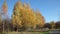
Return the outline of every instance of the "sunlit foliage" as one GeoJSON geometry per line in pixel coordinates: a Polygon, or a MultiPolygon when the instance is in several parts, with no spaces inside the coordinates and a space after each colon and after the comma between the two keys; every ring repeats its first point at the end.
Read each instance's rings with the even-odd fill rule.
{"type": "Polygon", "coordinates": [[[25,4],[27,3],[22,4],[22,3],[18,1],[15,5],[14,8],[12,16],[12,23],[15,25],[24,26],[26,28],[36,28],[36,25],[38,25],[42,27],[43,27],[44,23],[44,18],[40,13],[39,11],[39,13],[35,13],[33,9],[30,8],[30,4],[25,4]]]}

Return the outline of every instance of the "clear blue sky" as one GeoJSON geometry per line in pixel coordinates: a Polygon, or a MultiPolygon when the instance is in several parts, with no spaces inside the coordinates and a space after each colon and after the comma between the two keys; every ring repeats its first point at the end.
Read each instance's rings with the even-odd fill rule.
{"type": "MultiPolygon", "coordinates": [[[[27,2],[25,3],[30,3],[31,8],[35,9],[33,10],[39,9],[41,14],[45,17],[46,22],[55,21],[59,21],[60,19],[60,15],[59,17],[60,13],[59,15],[60,11],[60,0],[28,0],[30,1],[26,0],[21,0],[22,3],[27,2]]],[[[8,7],[8,15],[11,17],[15,3],[19,0],[6,0],[8,7]]],[[[0,0],[0,10],[2,6],[2,5],[4,2],[4,0],[0,0]]]]}

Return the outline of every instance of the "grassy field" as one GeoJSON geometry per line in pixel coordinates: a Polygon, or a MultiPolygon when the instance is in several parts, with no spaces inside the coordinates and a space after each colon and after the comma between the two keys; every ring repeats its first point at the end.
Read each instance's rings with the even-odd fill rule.
{"type": "Polygon", "coordinates": [[[49,32],[7,32],[9,33],[5,33],[8,34],[49,34],[49,32]]]}

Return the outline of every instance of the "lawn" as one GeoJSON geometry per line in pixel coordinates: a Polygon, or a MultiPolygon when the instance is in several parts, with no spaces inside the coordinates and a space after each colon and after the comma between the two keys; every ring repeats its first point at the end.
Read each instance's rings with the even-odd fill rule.
{"type": "Polygon", "coordinates": [[[37,34],[49,34],[49,32],[40,32],[37,34]]]}
{"type": "Polygon", "coordinates": [[[49,32],[7,32],[9,33],[5,33],[8,34],[49,34],[49,32]]]}

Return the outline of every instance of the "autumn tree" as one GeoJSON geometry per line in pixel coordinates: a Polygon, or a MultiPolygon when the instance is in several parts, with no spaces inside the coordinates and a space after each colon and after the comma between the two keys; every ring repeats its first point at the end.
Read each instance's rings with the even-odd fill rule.
{"type": "Polygon", "coordinates": [[[12,19],[13,26],[17,26],[17,30],[19,25],[20,28],[21,26],[21,14],[20,13],[21,3],[19,1],[15,4],[13,12],[12,19]]]}
{"type": "Polygon", "coordinates": [[[51,29],[54,29],[55,25],[54,21],[51,21],[50,23],[51,29]]]}
{"type": "Polygon", "coordinates": [[[24,3],[23,7],[25,8],[22,10],[23,18],[22,18],[24,22],[23,23],[25,27],[29,28],[35,26],[36,24],[35,25],[36,16],[34,12],[30,7],[30,6],[25,3],[24,3]]]}
{"type": "Polygon", "coordinates": [[[44,26],[45,22],[44,18],[41,14],[39,10],[36,10],[36,17],[37,25],[42,28],[44,26]]]}
{"type": "Polygon", "coordinates": [[[26,28],[31,28],[35,29],[37,27],[35,26],[39,24],[40,26],[41,24],[41,28],[44,24],[44,18],[40,13],[36,14],[33,9],[30,8],[30,4],[25,4],[27,3],[22,4],[22,3],[18,1],[15,5],[14,8],[12,18],[12,22],[15,27],[16,24],[16,26],[20,25],[18,26],[26,28]],[[37,20],[38,20],[38,21],[37,22],[37,20]]]}

